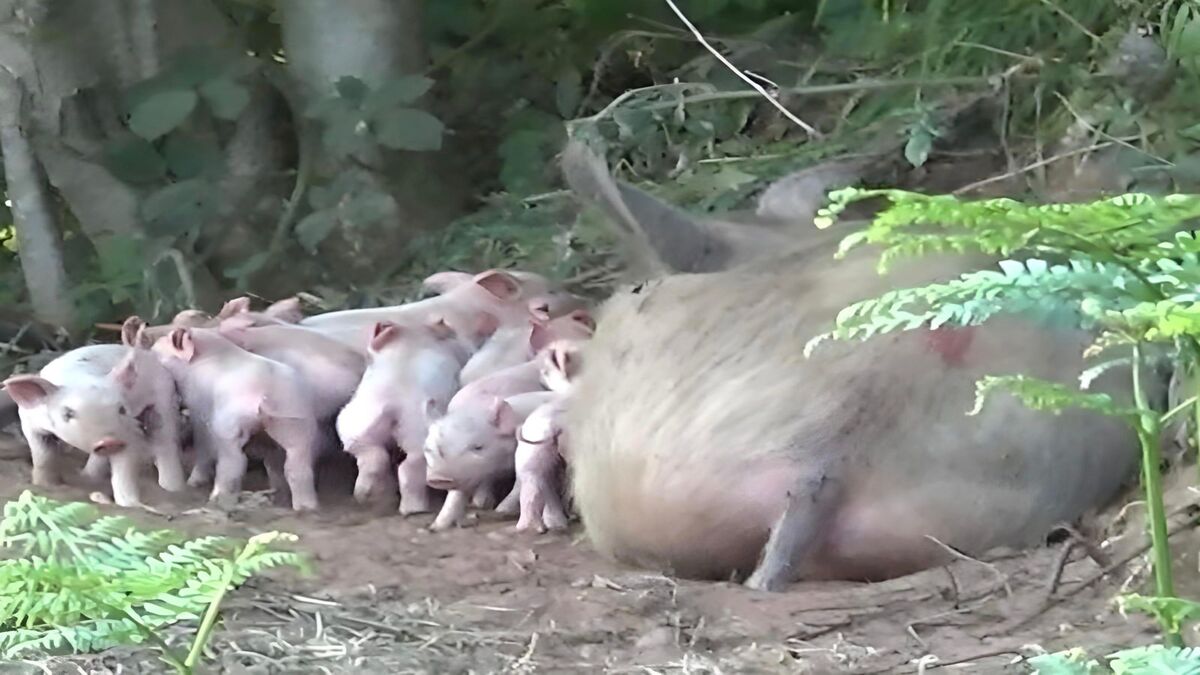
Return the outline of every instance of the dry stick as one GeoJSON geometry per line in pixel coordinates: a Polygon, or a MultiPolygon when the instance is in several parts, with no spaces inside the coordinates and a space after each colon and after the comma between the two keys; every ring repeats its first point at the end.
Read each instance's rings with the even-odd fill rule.
{"type": "MultiPolygon", "coordinates": [[[[1049,598],[1040,608],[1021,619],[1000,629],[997,634],[1007,633],[1017,629],[1056,605],[1065,601],[1081,591],[1092,586],[1097,582],[1123,567],[1146,552],[1153,546],[1148,542],[1139,546],[1128,554],[1109,565],[1096,574],[1055,598],[1049,598]]],[[[1168,529],[1167,538],[1174,536],[1185,530],[1197,527],[1197,520],[1194,516],[1168,529]]],[[[1168,516],[1169,518],[1200,505],[1193,503],[1181,507],[1168,516]]]]}
{"type": "Polygon", "coordinates": [[[732,72],[754,89],[791,121],[805,131],[810,137],[819,138],[820,134],[815,128],[803,121],[793,114],[757,82],[729,61],[713,47],[709,43],[701,33],[678,7],[673,0],[665,0],[667,4],[696,38],[712,55],[732,72]]]}
{"type": "Polygon", "coordinates": [[[1007,576],[994,564],[967,555],[945,543],[930,535],[924,535],[930,540],[958,559],[975,563],[983,566],[989,569],[996,577],[1005,591],[1007,597],[1012,597],[1013,593],[1012,589],[1008,582],[1007,576]]]}
{"type": "Polygon", "coordinates": [[[1018,169],[977,181],[956,189],[951,194],[957,195],[972,191],[990,184],[1008,179],[1037,169],[1060,160],[1102,149],[1112,145],[1112,142],[1106,141],[1088,146],[1061,153],[1047,158],[1042,159],[1018,169]]]}

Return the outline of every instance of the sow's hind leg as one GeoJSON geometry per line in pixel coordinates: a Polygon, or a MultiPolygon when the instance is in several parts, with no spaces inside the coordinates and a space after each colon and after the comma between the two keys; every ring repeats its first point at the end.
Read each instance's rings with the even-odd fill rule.
{"type": "Polygon", "coordinates": [[[788,494],[784,511],[773,524],[755,569],[743,584],[748,588],[765,591],[779,591],[786,587],[806,565],[819,555],[828,526],[832,522],[840,500],[841,482],[827,474],[799,481],[788,494]]]}

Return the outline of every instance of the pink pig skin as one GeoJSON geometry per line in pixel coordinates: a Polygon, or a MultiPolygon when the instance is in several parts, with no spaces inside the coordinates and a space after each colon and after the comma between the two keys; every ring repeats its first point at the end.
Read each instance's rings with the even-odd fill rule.
{"type": "Polygon", "coordinates": [[[304,377],[290,366],[245,351],[213,329],[176,328],[153,345],[178,382],[191,415],[197,461],[189,482],[195,485],[205,483],[215,467],[215,478],[210,499],[225,509],[235,503],[247,465],[247,459],[244,449],[255,435],[263,433],[282,448],[285,459],[282,468],[290,492],[293,511],[305,511],[318,509],[314,472],[319,434],[312,397],[308,394],[304,377]]]}
{"type": "Polygon", "coordinates": [[[247,351],[290,366],[303,376],[312,395],[318,420],[333,419],[352,397],[360,382],[366,367],[366,359],[355,350],[331,338],[295,325],[275,325],[257,326],[240,316],[236,315],[221,322],[219,329],[222,336],[247,351]]]}
{"type": "Polygon", "coordinates": [[[535,530],[540,533],[548,530],[562,530],[568,526],[568,518],[560,497],[562,471],[564,467],[564,457],[560,450],[563,444],[563,417],[566,411],[567,399],[565,395],[556,394],[551,400],[540,406],[527,417],[518,431],[515,464],[517,483],[514,489],[519,491],[520,516],[515,527],[517,531],[535,530]]]}
{"type": "Polygon", "coordinates": [[[445,294],[398,306],[330,312],[305,318],[297,325],[314,330],[340,341],[365,354],[373,335],[372,330],[376,323],[383,322],[409,326],[426,325],[440,319],[452,328],[464,349],[471,353],[477,350],[499,327],[525,321],[528,311],[522,298],[520,282],[512,276],[498,271],[488,271],[475,276],[471,283],[458,286],[445,294]]]}
{"type": "Polygon", "coordinates": [[[391,463],[388,447],[394,444],[405,454],[396,473],[400,494],[400,512],[405,515],[428,512],[431,508],[425,473],[425,458],[422,450],[428,425],[427,408],[444,409],[458,387],[458,376],[466,357],[449,326],[438,319],[427,325],[400,325],[384,322],[377,323],[369,348],[369,363],[355,394],[337,417],[337,430],[345,451],[355,456],[359,469],[354,491],[355,498],[361,502],[372,501],[387,484],[391,463]]]}

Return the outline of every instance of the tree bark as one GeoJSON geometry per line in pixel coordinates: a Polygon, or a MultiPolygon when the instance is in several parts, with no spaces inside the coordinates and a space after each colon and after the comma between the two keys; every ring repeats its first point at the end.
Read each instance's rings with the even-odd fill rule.
{"type": "Polygon", "coordinates": [[[23,126],[23,105],[25,97],[22,85],[12,73],[0,66],[0,150],[3,156],[8,195],[11,202],[22,268],[35,316],[40,320],[70,330],[75,330],[75,309],[71,300],[63,260],[61,242],[40,168],[23,126]]]}

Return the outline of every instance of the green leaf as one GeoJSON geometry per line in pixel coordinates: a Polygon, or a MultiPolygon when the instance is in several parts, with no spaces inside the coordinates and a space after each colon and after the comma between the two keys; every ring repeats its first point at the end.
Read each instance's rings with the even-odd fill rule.
{"type": "Polygon", "coordinates": [[[192,90],[176,90],[154,94],[143,101],[134,108],[130,116],[129,127],[136,134],[149,141],[153,141],[181,125],[190,116],[198,101],[198,95],[192,90]]]}
{"type": "Polygon", "coordinates": [[[373,115],[385,114],[394,108],[412,103],[428,92],[434,84],[434,80],[420,75],[407,75],[386,82],[380,87],[368,95],[364,104],[364,109],[373,115]]]}
{"type": "Polygon", "coordinates": [[[422,151],[436,151],[441,149],[444,126],[442,122],[432,115],[421,110],[408,108],[396,110],[380,120],[374,133],[381,144],[395,150],[422,151]]]}
{"type": "Polygon", "coordinates": [[[325,148],[337,157],[342,158],[372,148],[372,139],[368,133],[369,129],[359,113],[355,112],[349,112],[326,118],[326,124],[321,138],[325,148]]]}
{"type": "Polygon", "coordinates": [[[130,135],[106,144],[103,151],[102,160],[105,167],[118,179],[131,184],[141,184],[152,183],[165,177],[166,164],[152,144],[140,137],[130,135]]]}
{"type": "Polygon", "coordinates": [[[152,233],[165,236],[176,236],[203,226],[216,213],[215,190],[207,181],[197,178],[182,181],[166,186],[148,196],[142,205],[141,214],[152,233]]]}
{"type": "Polygon", "coordinates": [[[913,129],[904,148],[904,155],[907,161],[914,167],[921,167],[927,160],[933,145],[934,135],[923,125],[913,129]]]}
{"type": "Polygon", "coordinates": [[[220,172],[223,167],[223,159],[220,149],[206,137],[180,133],[171,135],[165,142],[163,149],[168,169],[178,179],[184,180],[205,176],[211,176],[220,172]]]}
{"type": "Polygon", "coordinates": [[[556,83],[555,98],[557,110],[563,119],[572,119],[582,99],[582,79],[579,70],[573,67],[567,67],[560,75],[556,83]]]}
{"type": "Polygon", "coordinates": [[[249,104],[251,97],[249,90],[244,86],[239,84],[228,78],[218,78],[205,83],[199,90],[214,116],[227,120],[235,120],[249,104]]]}
{"type": "Polygon", "coordinates": [[[363,103],[369,91],[367,85],[359,78],[352,76],[342,76],[335,83],[335,88],[339,96],[357,107],[363,103]]]}
{"type": "Polygon", "coordinates": [[[295,228],[295,232],[297,239],[302,246],[311,253],[315,253],[317,248],[336,228],[338,224],[338,220],[336,212],[332,210],[323,210],[313,212],[298,222],[295,228]]]}
{"type": "Polygon", "coordinates": [[[260,270],[270,259],[270,254],[266,251],[262,251],[252,255],[240,264],[229,267],[224,270],[223,274],[227,279],[237,280],[241,279],[260,270]]]}
{"type": "Polygon", "coordinates": [[[357,194],[345,201],[340,210],[341,221],[348,226],[365,226],[380,222],[384,220],[394,218],[398,210],[398,206],[394,198],[388,193],[368,189],[357,194]]]}

